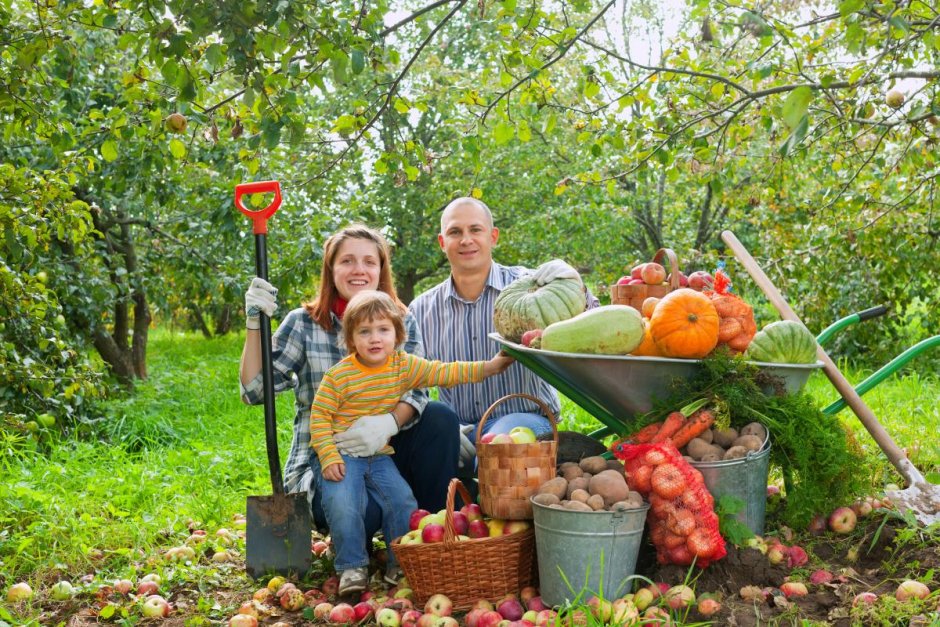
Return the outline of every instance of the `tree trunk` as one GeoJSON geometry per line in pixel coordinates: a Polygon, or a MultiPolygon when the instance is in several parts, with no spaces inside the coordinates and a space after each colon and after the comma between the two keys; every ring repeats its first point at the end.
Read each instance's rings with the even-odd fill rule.
{"type": "Polygon", "coordinates": [[[212,337],[212,333],[206,323],[201,307],[197,304],[193,303],[191,306],[191,315],[195,326],[202,334],[204,338],[208,339],[212,337]]]}
{"type": "Polygon", "coordinates": [[[233,318],[232,313],[232,304],[225,303],[221,308],[214,321],[215,335],[218,336],[222,336],[227,334],[231,331],[233,318]]]}

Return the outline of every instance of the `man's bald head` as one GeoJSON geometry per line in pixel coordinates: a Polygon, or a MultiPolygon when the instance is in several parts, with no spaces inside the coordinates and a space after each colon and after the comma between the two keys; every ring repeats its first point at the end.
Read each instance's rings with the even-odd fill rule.
{"type": "Polygon", "coordinates": [[[454,210],[459,207],[470,206],[478,208],[484,217],[486,227],[491,230],[494,225],[492,214],[488,206],[478,199],[471,197],[460,197],[453,200],[447,205],[442,213],[441,220],[441,234],[445,232],[446,224],[454,210]]]}

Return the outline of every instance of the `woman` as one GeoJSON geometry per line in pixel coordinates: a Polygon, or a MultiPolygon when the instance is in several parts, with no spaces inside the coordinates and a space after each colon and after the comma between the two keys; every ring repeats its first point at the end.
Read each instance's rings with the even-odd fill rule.
{"type": "MultiPolygon", "coordinates": [[[[275,392],[293,387],[295,398],[295,412],[291,448],[284,471],[285,487],[288,492],[306,492],[317,527],[326,526],[319,500],[320,476],[310,444],[310,427],[311,404],[324,373],[345,356],[337,340],[342,336],[342,318],[346,305],[353,295],[364,290],[380,290],[398,301],[393,283],[387,243],[380,233],[363,225],[353,225],[334,234],[325,242],[320,285],[316,299],[288,313],[272,336],[272,350],[275,392]]],[[[448,483],[457,470],[459,442],[458,418],[447,405],[429,401],[423,389],[404,395],[391,414],[364,417],[335,439],[342,453],[362,457],[373,455],[389,441],[395,451],[393,458],[401,474],[412,488],[419,507],[433,512],[444,508],[448,483]]],[[[276,288],[256,277],[246,293],[247,333],[240,366],[242,399],[249,404],[262,404],[261,349],[258,315],[262,310],[270,316],[276,309],[276,288]]],[[[405,316],[406,337],[404,351],[424,356],[420,334],[413,316],[405,316]]],[[[370,501],[368,530],[372,533],[380,527],[380,509],[370,501]]]]}

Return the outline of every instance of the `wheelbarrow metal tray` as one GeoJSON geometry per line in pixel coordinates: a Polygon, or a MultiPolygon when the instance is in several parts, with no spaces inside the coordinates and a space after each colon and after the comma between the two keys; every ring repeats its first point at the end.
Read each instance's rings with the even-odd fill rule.
{"type": "MultiPolygon", "coordinates": [[[[508,341],[496,332],[489,335],[522,364],[537,373],[569,397],[568,390],[575,390],[580,396],[592,401],[622,422],[627,423],[635,416],[650,411],[656,398],[666,396],[674,380],[687,381],[696,375],[700,368],[700,360],[622,355],[602,355],[565,353],[531,348],[508,341]]],[[[822,361],[810,364],[779,364],[752,362],[764,371],[783,379],[786,391],[792,393],[800,391],[814,369],[822,368],[822,361]]]]}

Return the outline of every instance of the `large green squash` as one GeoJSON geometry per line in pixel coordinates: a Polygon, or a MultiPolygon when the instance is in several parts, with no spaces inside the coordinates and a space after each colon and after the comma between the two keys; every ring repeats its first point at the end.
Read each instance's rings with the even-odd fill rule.
{"type": "Polygon", "coordinates": [[[795,321],[784,320],[769,324],[756,334],[747,349],[746,356],[753,361],[773,363],[805,364],[816,362],[817,344],[814,336],[805,326],[795,321]]]}
{"type": "Polygon", "coordinates": [[[625,355],[632,352],[641,344],[644,334],[643,318],[639,312],[632,307],[624,305],[608,305],[586,311],[570,319],[552,324],[544,329],[541,339],[541,349],[546,350],[571,353],[619,355],[625,355]]]}
{"type": "Polygon", "coordinates": [[[506,286],[496,300],[494,306],[494,326],[503,337],[513,342],[520,342],[523,332],[536,329],[544,329],[553,323],[570,318],[584,311],[586,306],[585,288],[580,278],[568,279],[557,279],[539,287],[530,276],[523,276],[506,286]]]}

